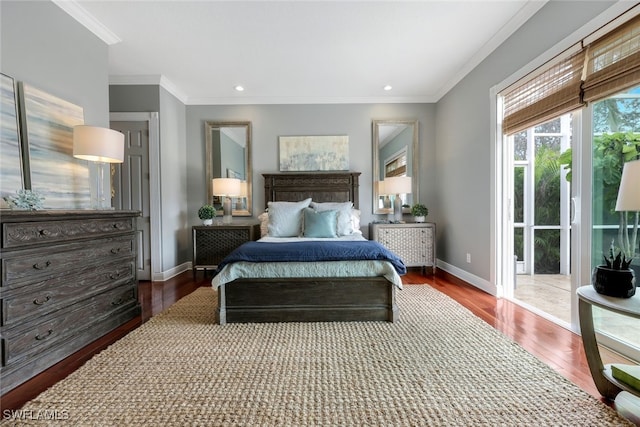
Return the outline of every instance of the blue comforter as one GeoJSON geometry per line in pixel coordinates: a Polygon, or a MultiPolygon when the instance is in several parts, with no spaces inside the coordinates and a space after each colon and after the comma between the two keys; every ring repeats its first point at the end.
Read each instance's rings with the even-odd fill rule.
{"type": "Polygon", "coordinates": [[[406,273],[406,267],[401,259],[395,254],[376,241],[305,241],[303,242],[284,242],[280,243],[266,242],[246,242],[229,254],[218,266],[216,274],[227,264],[243,261],[250,262],[277,262],[300,261],[305,262],[328,261],[361,260],[377,260],[390,262],[400,276],[406,273]]]}

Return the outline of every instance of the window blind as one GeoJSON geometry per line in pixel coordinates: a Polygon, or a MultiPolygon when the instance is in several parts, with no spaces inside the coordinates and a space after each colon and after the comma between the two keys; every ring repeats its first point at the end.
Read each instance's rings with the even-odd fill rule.
{"type": "Polygon", "coordinates": [[[584,105],[581,96],[582,70],[583,70],[585,54],[584,49],[565,58],[546,68],[524,83],[506,91],[503,98],[504,111],[503,124],[503,133],[509,135],[526,129],[573,110],[580,108],[584,105]]]}
{"type": "Polygon", "coordinates": [[[640,16],[637,16],[606,35],[590,44],[587,49],[587,61],[585,82],[582,87],[584,92],[583,99],[587,101],[598,100],[634,86],[640,84],[640,16]]]}

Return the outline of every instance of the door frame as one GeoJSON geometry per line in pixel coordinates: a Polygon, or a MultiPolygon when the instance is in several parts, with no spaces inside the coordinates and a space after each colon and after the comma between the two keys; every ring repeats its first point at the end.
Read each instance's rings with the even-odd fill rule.
{"type": "Polygon", "coordinates": [[[149,169],[150,177],[149,184],[150,230],[151,266],[151,281],[165,280],[161,270],[162,262],[162,239],[161,226],[162,222],[160,197],[161,193],[160,168],[159,120],[159,112],[112,112],[110,115],[110,121],[147,121],[149,132],[149,169]]]}

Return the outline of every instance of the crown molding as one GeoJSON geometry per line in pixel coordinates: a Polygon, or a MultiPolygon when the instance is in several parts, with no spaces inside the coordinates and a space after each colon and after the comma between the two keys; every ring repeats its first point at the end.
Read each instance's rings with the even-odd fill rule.
{"type": "Polygon", "coordinates": [[[484,45],[480,48],[470,60],[440,89],[435,102],[439,100],[458,84],[467,75],[484,60],[496,49],[514,33],[528,20],[544,6],[550,0],[536,0],[534,1],[528,1],[509,22],[484,45]]]}
{"type": "Polygon", "coordinates": [[[275,96],[273,97],[219,97],[197,98],[189,98],[186,105],[258,105],[281,104],[294,104],[298,105],[311,104],[382,104],[405,103],[409,104],[414,103],[435,103],[437,100],[432,96],[391,97],[287,97],[285,96],[281,97],[275,96]]]}
{"type": "Polygon", "coordinates": [[[163,75],[109,75],[109,85],[159,85],[170,93],[186,105],[188,104],[186,94],[179,89],[176,85],[163,75]]]}
{"type": "Polygon", "coordinates": [[[84,8],[74,0],[52,0],[52,2],[76,20],[108,45],[116,44],[122,41],[119,37],[99,21],[84,8]]]}

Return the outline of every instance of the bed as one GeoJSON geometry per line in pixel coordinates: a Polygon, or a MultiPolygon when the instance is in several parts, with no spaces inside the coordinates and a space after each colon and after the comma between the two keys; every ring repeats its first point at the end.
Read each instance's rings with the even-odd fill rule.
{"type": "MultiPolygon", "coordinates": [[[[215,319],[220,323],[343,321],[396,321],[398,316],[396,291],[402,287],[400,276],[406,270],[395,254],[390,254],[376,242],[369,241],[362,237],[355,217],[350,214],[351,226],[358,228],[355,233],[342,235],[330,239],[320,238],[304,230],[304,237],[283,237],[270,228],[268,235],[255,242],[247,243],[233,253],[220,264],[212,281],[212,286],[218,290],[218,306],[215,319]],[[297,252],[308,255],[321,245],[334,246],[345,253],[348,259],[337,259],[333,253],[325,254],[325,249],[317,251],[327,258],[319,262],[309,262],[307,258],[282,260],[286,252],[283,246],[289,243],[303,249],[297,252]],[[361,246],[366,253],[373,247],[372,259],[358,259],[356,255],[348,255],[361,246]],[[257,249],[257,256],[262,258],[257,262],[242,252],[257,249]]],[[[261,215],[263,232],[277,222],[273,219],[282,205],[306,205],[304,215],[310,225],[317,216],[308,208],[313,207],[319,216],[331,217],[334,205],[341,207],[336,214],[338,230],[349,227],[342,216],[344,204],[353,205],[349,212],[358,213],[358,172],[333,172],[329,173],[298,173],[264,174],[265,207],[270,207],[271,222],[266,222],[267,214],[261,215]]]]}

